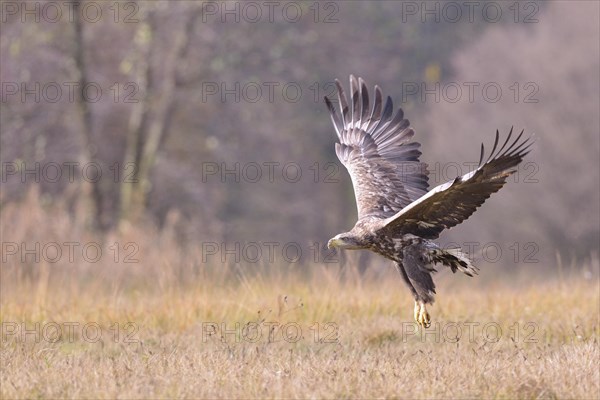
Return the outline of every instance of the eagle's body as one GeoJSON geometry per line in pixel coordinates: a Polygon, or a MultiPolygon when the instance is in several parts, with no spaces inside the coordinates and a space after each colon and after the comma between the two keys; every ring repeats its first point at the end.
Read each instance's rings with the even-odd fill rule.
{"type": "Polygon", "coordinates": [[[367,249],[391,259],[415,297],[415,320],[424,327],[429,326],[430,320],[425,305],[434,301],[435,287],[431,275],[435,270],[432,264],[442,264],[471,276],[478,270],[460,249],[441,249],[433,242],[444,229],[450,228],[464,221],[493,193],[501,188],[529,150],[529,140],[520,141],[523,132],[510,144],[511,132],[501,148],[497,150],[499,137],[497,131],[494,147],[488,159],[483,163],[484,148],[482,144],[479,168],[428,191],[428,165],[419,161],[419,143],[411,141],[414,133],[400,108],[392,119],[393,105],[389,96],[383,106],[381,90],[375,86],[375,99],[371,108],[365,81],[350,76],[352,97],[349,105],[341,85],[336,79],[341,115],[337,113],[329,99],[325,98],[339,141],[336,145],[337,156],[349,171],[353,183],[358,211],[358,220],[351,231],[337,235],[329,241],[328,246],[349,249],[367,249]]]}

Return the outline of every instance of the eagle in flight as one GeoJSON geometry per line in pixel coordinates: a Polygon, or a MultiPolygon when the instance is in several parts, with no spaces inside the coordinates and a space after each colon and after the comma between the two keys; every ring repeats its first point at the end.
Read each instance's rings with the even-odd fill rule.
{"type": "Polygon", "coordinates": [[[435,271],[433,264],[441,264],[472,277],[478,270],[460,249],[443,249],[433,242],[444,229],[452,228],[468,218],[493,193],[499,190],[530,150],[531,138],[521,140],[523,131],[511,142],[512,129],[500,147],[498,130],[492,150],[484,162],[484,147],[482,143],[479,165],[475,170],[429,190],[427,164],[419,161],[419,143],[412,140],[414,132],[400,107],[393,116],[393,103],[389,95],[384,104],[380,88],[376,85],[372,105],[364,80],[350,76],[351,99],[349,104],[340,82],[336,80],[340,110],[339,114],[329,98],[324,98],[339,140],[335,145],[336,154],[351,176],[358,210],[358,220],[352,230],[337,235],[328,241],[328,248],[355,249],[368,249],[391,260],[415,297],[414,318],[419,325],[426,328],[430,326],[430,317],[425,306],[434,302],[435,287],[431,274],[435,271]]]}

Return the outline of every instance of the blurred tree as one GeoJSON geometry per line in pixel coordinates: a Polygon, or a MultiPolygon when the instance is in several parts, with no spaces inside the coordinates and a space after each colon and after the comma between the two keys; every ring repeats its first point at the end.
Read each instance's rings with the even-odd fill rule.
{"type": "Polygon", "coordinates": [[[136,167],[133,181],[122,181],[119,220],[129,220],[134,222],[145,213],[147,194],[150,188],[150,178],[151,170],[155,163],[158,149],[168,132],[176,101],[175,95],[177,76],[177,64],[184,58],[189,47],[194,27],[198,19],[202,14],[202,7],[196,4],[181,2],[174,5],[175,11],[184,22],[176,25],[170,41],[172,45],[161,51],[160,58],[162,65],[162,73],[159,78],[155,76],[154,68],[150,61],[157,55],[153,54],[158,51],[158,45],[154,38],[158,22],[157,9],[148,11],[136,34],[137,54],[134,80],[138,85],[142,99],[134,105],[129,121],[124,164],[134,163],[136,167]]]}
{"type": "MultiPolygon", "coordinates": [[[[96,155],[96,149],[93,137],[93,125],[92,112],[88,98],[86,96],[85,91],[90,82],[85,53],[86,45],[84,37],[84,25],[85,25],[80,7],[82,3],[76,2],[73,4],[74,26],[74,37],[73,56],[78,77],[78,86],[76,103],[78,107],[81,121],[81,127],[77,130],[80,134],[80,147],[81,151],[78,160],[81,165],[89,165],[93,162],[97,162],[96,155]]],[[[82,212],[88,216],[88,220],[94,228],[106,228],[107,224],[107,219],[103,216],[102,201],[102,193],[99,180],[90,180],[84,179],[79,181],[80,185],[80,201],[83,206],[82,212]]]]}

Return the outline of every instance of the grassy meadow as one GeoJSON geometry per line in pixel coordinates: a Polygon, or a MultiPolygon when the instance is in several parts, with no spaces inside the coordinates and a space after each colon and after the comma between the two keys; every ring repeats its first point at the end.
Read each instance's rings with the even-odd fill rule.
{"type": "Polygon", "coordinates": [[[202,266],[199,252],[178,250],[176,238],[163,231],[127,229],[98,239],[59,209],[46,210],[31,199],[28,207],[5,207],[2,211],[2,241],[14,243],[31,242],[100,241],[107,249],[114,243],[137,243],[136,263],[126,264],[112,252],[96,262],[75,259],[52,263],[11,255],[13,248],[3,248],[0,314],[2,324],[0,394],[2,398],[251,398],[598,398],[600,389],[599,312],[598,260],[593,258],[586,266],[548,268],[549,273],[499,273],[498,267],[481,265],[481,275],[473,279],[441,271],[437,276],[438,300],[430,310],[433,325],[424,332],[413,323],[413,301],[394,269],[360,274],[356,265],[308,264],[255,265],[247,264],[202,266]]]}

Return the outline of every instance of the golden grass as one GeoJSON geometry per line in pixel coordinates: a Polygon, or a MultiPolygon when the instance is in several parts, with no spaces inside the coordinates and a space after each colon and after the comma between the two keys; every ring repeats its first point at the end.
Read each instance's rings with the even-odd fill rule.
{"type": "Polygon", "coordinates": [[[517,290],[505,284],[480,289],[473,281],[456,286],[452,294],[441,285],[438,304],[431,308],[434,322],[424,335],[412,322],[412,301],[399,279],[371,280],[360,285],[355,282],[328,284],[326,279],[308,282],[291,279],[267,283],[259,278],[220,286],[209,285],[165,291],[146,290],[123,293],[95,290],[47,288],[41,296],[33,287],[11,288],[12,295],[2,297],[1,318],[3,325],[0,389],[3,398],[108,398],[219,397],[223,398],[290,397],[343,398],[388,397],[429,398],[597,398],[600,389],[598,335],[598,288],[596,282],[577,279],[535,285],[517,290]],[[100,340],[94,327],[85,335],[82,330],[85,323],[97,323],[101,327],[100,340]],[[51,321],[61,326],[61,339],[48,327],[51,321]],[[10,322],[17,322],[18,331],[7,331],[10,322]],[[23,333],[24,328],[38,332],[39,337],[23,333]],[[69,322],[80,324],[70,332],[66,328],[69,322]]]}
{"type": "MultiPolygon", "coordinates": [[[[11,258],[1,266],[0,320],[2,327],[0,354],[0,397],[5,398],[477,398],[600,398],[599,314],[600,295],[597,260],[587,267],[588,276],[575,271],[557,279],[525,275],[497,280],[483,264],[480,276],[472,279],[449,273],[438,274],[438,300],[430,310],[434,324],[427,331],[418,330],[412,320],[412,299],[394,270],[362,277],[353,266],[342,269],[335,265],[284,265],[280,267],[214,265],[210,267],[194,264],[195,251],[181,249],[161,232],[134,230],[99,239],[82,230],[79,237],[106,242],[135,240],[140,246],[140,264],[125,265],[104,259],[97,264],[23,264],[11,258]]],[[[20,241],[30,237],[67,241],[75,223],[55,209],[47,214],[31,206],[25,219],[18,209],[3,209],[2,240],[20,241]],[[40,219],[51,221],[52,230],[39,232],[40,219]]]]}

